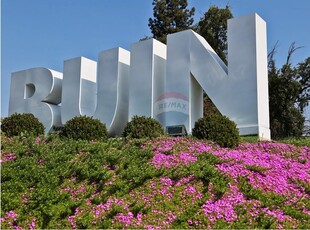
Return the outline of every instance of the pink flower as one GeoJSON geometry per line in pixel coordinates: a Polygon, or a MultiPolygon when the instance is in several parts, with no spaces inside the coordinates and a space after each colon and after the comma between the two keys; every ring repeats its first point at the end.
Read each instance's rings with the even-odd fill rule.
{"type": "Polygon", "coordinates": [[[185,192],[189,194],[193,194],[197,191],[196,190],[194,187],[190,186],[186,186],[185,188],[185,192]]]}
{"type": "Polygon", "coordinates": [[[29,229],[33,230],[34,228],[35,230],[36,224],[36,218],[34,217],[30,225],[29,224],[29,229]]]}
{"type": "Polygon", "coordinates": [[[120,223],[125,223],[125,226],[128,227],[131,223],[131,219],[135,218],[134,217],[132,213],[130,212],[129,211],[127,215],[125,215],[122,213],[117,214],[116,217],[117,221],[120,223]]]}
{"type": "Polygon", "coordinates": [[[202,205],[202,209],[204,213],[208,218],[212,223],[218,219],[224,219],[229,223],[237,219],[237,216],[234,207],[237,205],[243,204],[246,201],[243,195],[239,190],[238,187],[229,184],[230,188],[230,192],[229,190],[220,200],[214,201],[211,199],[207,200],[203,206],[202,205]]]}
{"type": "Polygon", "coordinates": [[[1,157],[2,157],[1,162],[1,163],[15,160],[16,159],[16,155],[17,154],[13,153],[8,154],[4,152],[1,157]]]}
{"type": "Polygon", "coordinates": [[[173,184],[173,180],[172,180],[169,178],[161,178],[160,181],[166,186],[171,186],[173,184]]]}
{"type": "Polygon", "coordinates": [[[6,215],[5,219],[13,219],[11,220],[16,221],[17,220],[17,216],[19,216],[13,211],[9,211],[6,215]]]}
{"type": "Polygon", "coordinates": [[[39,138],[41,137],[37,137],[35,141],[35,144],[39,144],[41,139],[39,138]]]}

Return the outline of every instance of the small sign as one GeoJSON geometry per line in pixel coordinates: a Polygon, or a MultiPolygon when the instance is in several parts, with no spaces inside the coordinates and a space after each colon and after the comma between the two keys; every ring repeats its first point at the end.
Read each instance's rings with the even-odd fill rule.
{"type": "Polygon", "coordinates": [[[177,125],[175,126],[170,126],[166,127],[166,132],[167,130],[168,135],[173,136],[186,136],[187,134],[186,127],[183,125],[177,125]]]}

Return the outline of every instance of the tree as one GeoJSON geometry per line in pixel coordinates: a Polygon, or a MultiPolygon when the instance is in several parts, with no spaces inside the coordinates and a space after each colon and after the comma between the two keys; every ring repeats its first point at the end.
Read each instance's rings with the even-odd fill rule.
{"type": "Polygon", "coordinates": [[[209,9],[200,20],[196,26],[195,31],[206,39],[206,40],[211,46],[222,60],[227,64],[227,59],[226,61],[227,53],[227,20],[233,18],[233,16],[228,5],[223,9],[221,9],[216,6],[211,6],[209,9]]]}
{"type": "MultiPolygon", "coordinates": [[[[298,64],[297,68],[298,72],[296,80],[298,80],[301,85],[299,92],[298,99],[297,97],[296,103],[300,112],[302,113],[306,112],[304,111],[305,107],[309,106],[310,96],[310,57],[309,57],[303,62],[298,64]]],[[[304,135],[309,136],[310,136],[310,122],[309,118],[305,121],[304,128],[304,135]]]]}
{"type": "Polygon", "coordinates": [[[153,14],[154,18],[149,18],[149,22],[148,25],[150,28],[154,38],[166,44],[167,35],[173,33],[185,30],[190,28],[194,21],[193,16],[196,8],[187,9],[188,4],[186,0],[153,0],[153,14]]]}
{"type": "Polygon", "coordinates": [[[300,89],[299,90],[299,94],[297,99],[296,102],[300,111],[303,113],[304,112],[304,108],[309,105],[310,97],[310,57],[309,57],[303,62],[298,64],[297,68],[297,72],[296,79],[301,85],[300,89]]]}
{"type": "Polygon", "coordinates": [[[310,136],[310,120],[306,120],[305,122],[304,133],[305,136],[310,136]]]}
{"type": "Polygon", "coordinates": [[[290,61],[292,54],[301,47],[296,47],[294,42],[289,49],[286,63],[279,69],[275,66],[274,53],[275,55],[276,45],[269,54],[268,72],[269,84],[269,99],[270,121],[271,135],[273,139],[295,136],[302,136],[305,119],[303,115],[303,111],[309,100],[309,57],[304,63],[300,63],[297,67],[293,67],[290,61]]]}
{"type": "Polygon", "coordinates": [[[216,114],[217,115],[222,115],[218,109],[214,104],[208,95],[204,92],[203,101],[203,117],[208,117],[208,116],[216,114]]]}

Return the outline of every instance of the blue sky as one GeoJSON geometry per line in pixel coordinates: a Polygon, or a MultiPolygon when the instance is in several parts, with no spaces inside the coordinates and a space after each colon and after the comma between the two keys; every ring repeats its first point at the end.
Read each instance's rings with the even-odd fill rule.
{"type": "MultiPolygon", "coordinates": [[[[153,16],[152,0],[2,0],[1,5],[1,117],[7,116],[9,96],[11,72],[37,67],[45,67],[62,72],[64,60],[80,56],[84,56],[91,59],[96,60],[100,51],[116,47],[121,47],[130,51],[131,44],[146,36],[151,36],[151,32],[148,26],[148,19],[153,16]]],[[[268,52],[279,41],[276,60],[278,66],[282,65],[286,59],[287,51],[291,43],[295,41],[298,46],[305,46],[295,53],[292,60],[294,64],[304,61],[310,54],[310,28],[309,24],[310,18],[310,0],[192,0],[188,0],[189,5],[196,7],[195,18],[196,24],[212,4],[223,8],[227,4],[231,5],[232,14],[236,17],[256,12],[267,22],[268,44],[268,52]]],[[[310,117],[309,109],[306,116],[310,117]]]]}

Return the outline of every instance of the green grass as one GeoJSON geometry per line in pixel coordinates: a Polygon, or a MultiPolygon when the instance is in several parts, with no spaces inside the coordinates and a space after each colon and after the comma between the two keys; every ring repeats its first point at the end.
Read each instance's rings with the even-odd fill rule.
{"type": "MultiPolygon", "coordinates": [[[[281,143],[292,144],[298,146],[306,146],[310,147],[310,137],[292,137],[290,138],[281,139],[277,140],[273,140],[273,141],[281,143]]],[[[241,136],[240,138],[242,143],[255,143],[259,142],[259,140],[258,136],[254,135],[247,135],[245,136],[241,136]]]]}
{"type": "Polygon", "coordinates": [[[241,142],[256,143],[260,140],[259,139],[257,135],[247,135],[243,136],[240,136],[240,138],[241,142]]]}
{"type": "Polygon", "coordinates": [[[301,137],[297,138],[289,138],[278,140],[276,141],[283,143],[292,144],[298,146],[306,146],[310,147],[310,137],[301,137]]]}

